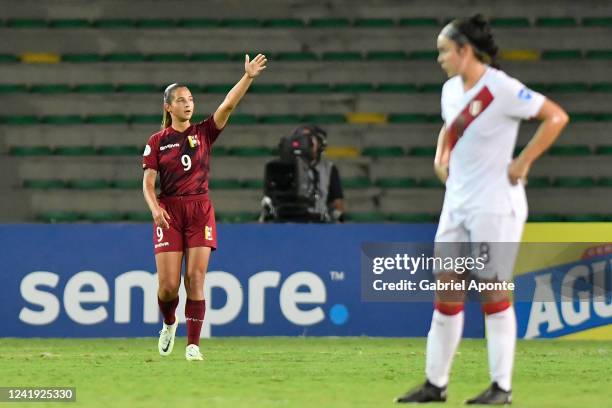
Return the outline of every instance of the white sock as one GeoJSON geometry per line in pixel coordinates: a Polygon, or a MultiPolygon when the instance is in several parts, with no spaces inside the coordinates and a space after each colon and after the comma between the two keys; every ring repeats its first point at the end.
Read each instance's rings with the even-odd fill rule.
{"type": "Polygon", "coordinates": [[[502,311],[486,315],[485,320],[487,342],[489,366],[490,370],[491,382],[497,382],[498,386],[506,391],[511,390],[511,384],[516,341],[517,331],[517,326],[514,309],[512,306],[502,311]]]}
{"type": "Polygon", "coordinates": [[[462,311],[454,315],[445,315],[434,309],[431,326],[427,339],[426,362],[426,375],[429,382],[439,387],[445,387],[448,383],[450,370],[455,352],[462,336],[464,320],[464,312],[462,311]]]}

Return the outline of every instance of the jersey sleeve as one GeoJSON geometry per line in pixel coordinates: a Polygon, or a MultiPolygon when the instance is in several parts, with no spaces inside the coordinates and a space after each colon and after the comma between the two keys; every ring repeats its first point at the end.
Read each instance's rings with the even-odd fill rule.
{"type": "Polygon", "coordinates": [[[154,135],[150,137],[150,138],[145,147],[143,154],[143,159],[142,164],[143,170],[148,169],[152,169],[158,171],[159,159],[158,155],[159,149],[159,138],[154,135]]]}
{"type": "Polygon", "coordinates": [[[209,145],[212,145],[216,140],[220,134],[225,128],[218,129],[214,121],[214,116],[212,115],[208,117],[208,118],[197,125],[198,129],[204,136],[209,145]]]}
{"type": "Polygon", "coordinates": [[[519,81],[513,78],[508,78],[504,85],[504,102],[505,112],[508,116],[521,119],[529,119],[536,116],[541,108],[545,100],[545,96],[528,88],[519,81]]]}

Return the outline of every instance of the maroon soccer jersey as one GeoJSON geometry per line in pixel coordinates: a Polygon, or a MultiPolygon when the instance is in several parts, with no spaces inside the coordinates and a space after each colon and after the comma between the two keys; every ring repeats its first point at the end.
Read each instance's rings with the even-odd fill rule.
{"type": "Polygon", "coordinates": [[[161,190],[159,197],[179,196],[201,194],[206,194],[208,190],[208,180],[210,153],[212,145],[221,132],[215,125],[213,116],[202,122],[191,126],[183,132],[179,132],[170,127],[160,131],[151,136],[145,148],[143,155],[143,169],[154,169],[159,173],[161,190]]]}

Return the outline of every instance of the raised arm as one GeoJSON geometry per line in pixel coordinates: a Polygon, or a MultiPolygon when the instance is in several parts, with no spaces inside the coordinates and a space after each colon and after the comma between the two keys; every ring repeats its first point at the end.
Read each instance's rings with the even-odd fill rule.
{"type": "Polygon", "coordinates": [[[223,128],[226,124],[229,117],[240,101],[244,97],[254,78],[260,74],[266,67],[267,60],[265,55],[259,54],[251,61],[247,53],[245,56],[245,74],[229,92],[214,114],[214,122],[219,129],[223,128]]]}
{"type": "Polygon", "coordinates": [[[448,170],[450,155],[450,147],[447,140],[447,135],[445,125],[443,125],[441,129],[438,137],[437,146],[436,152],[434,160],[434,170],[437,177],[445,184],[448,177],[448,170]]]}
{"type": "Polygon", "coordinates": [[[546,98],[536,117],[538,119],[542,121],[535,134],[526,147],[521,152],[519,156],[512,161],[509,170],[509,177],[512,184],[516,184],[521,179],[526,179],[531,166],[536,159],[553,144],[569,121],[567,113],[556,103],[546,98]]]}

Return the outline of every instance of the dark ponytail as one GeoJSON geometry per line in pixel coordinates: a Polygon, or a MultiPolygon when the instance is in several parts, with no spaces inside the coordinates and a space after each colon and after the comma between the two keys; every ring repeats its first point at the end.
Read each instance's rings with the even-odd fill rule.
{"type": "Polygon", "coordinates": [[[495,68],[500,68],[496,60],[499,49],[494,40],[489,22],[481,14],[477,14],[468,19],[457,19],[452,21],[442,32],[460,46],[469,43],[474,50],[475,56],[482,62],[490,65],[495,68]]]}
{"type": "Polygon", "coordinates": [[[161,130],[166,129],[172,125],[172,118],[169,112],[165,108],[165,104],[171,104],[172,100],[174,96],[174,92],[179,88],[185,87],[186,86],[178,83],[174,83],[167,86],[163,94],[163,99],[164,105],[162,108],[163,112],[162,113],[162,119],[161,130]]]}

